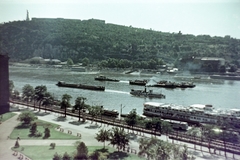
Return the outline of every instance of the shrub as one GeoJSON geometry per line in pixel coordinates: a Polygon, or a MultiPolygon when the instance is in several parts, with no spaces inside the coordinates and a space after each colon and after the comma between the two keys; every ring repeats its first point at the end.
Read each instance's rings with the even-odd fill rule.
{"type": "Polygon", "coordinates": [[[45,128],[44,134],[45,132],[44,137],[45,138],[49,138],[50,136],[50,132],[49,128],[45,128]]]}
{"type": "Polygon", "coordinates": [[[52,149],[55,149],[56,144],[55,143],[51,143],[50,145],[52,149]]]}
{"type": "Polygon", "coordinates": [[[66,152],[65,152],[62,158],[62,160],[71,160],[71,156],[66,152]]]}
{"type": "Polygon", "coordinates": [[[20,146],[18,140],[17,140],[15,144],[14,148],[19,148],[20,146]]]}
{"type": "Polygon", "coordinates": [[[30,130],[31,135],[35,135],[37,131],[37,126],[36,122],[34,122],[31,127],[30,130]]]}
{"type": "Polygon", "coordinates": [[[53,160],[61,160],[62,158],[63,157],[56,152],[54,155],[53,160]]]}
{"type": "Polygon", "coordinates": [[[37,137],[42,137],[42,133],[40,132],[38,132],[34,135],[37,137]]]}

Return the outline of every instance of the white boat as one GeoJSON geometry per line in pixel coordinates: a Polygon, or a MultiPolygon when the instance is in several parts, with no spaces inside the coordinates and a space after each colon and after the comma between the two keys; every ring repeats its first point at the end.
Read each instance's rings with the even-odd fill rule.
{"type": "Polygon", "coordinates": [[[219,110],[214,109],[212,105],[194,104],[189,106],[185,106],[169,104],[164,103],[152,102],[145,102],[144,105],[143,111],[143,115],[148,116],[155,116],[160,117],[165,119],[169,119],[187,122],[196,124],[205,123],[216,124],[221,121],[225,121],[238,127],[240,127],[240,109],[231,109],[227,111],[219,110]]]}

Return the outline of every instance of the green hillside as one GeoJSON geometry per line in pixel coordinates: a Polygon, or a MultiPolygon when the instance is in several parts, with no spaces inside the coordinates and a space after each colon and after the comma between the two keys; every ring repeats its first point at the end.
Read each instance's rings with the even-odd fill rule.
{"type": "Polygon", "coordinates": [[[7,52],[12,61],[19,61],[38,56],[48,59],[58,59],[65,62],[69,57],[75,62],[82,62],[83,58],[88,58],[92,62],[99,62],[103,60],[120,60],[124,63],[133,62],[137,65],[140,65],[140,62],[150,62],[159,64],[168,63],[177,63],[180,58],[186,59],[193,56],[202,57],[215,57],[224,58],[229,63],[233,63],[239,66],[240,54],[240,40],[229,37],[231,36],[219,37],[212,37],[208,35],[202,35],[196,36],[188,34],[176,33],[166,33],[158,31],[144,29],[105,23],[105,20],[98,20],[94,19],[86,20],[52,19],[34,18],[30,21],[17,21],[6,23],[0,25],[0,44],[2,52],[7,52]]]}

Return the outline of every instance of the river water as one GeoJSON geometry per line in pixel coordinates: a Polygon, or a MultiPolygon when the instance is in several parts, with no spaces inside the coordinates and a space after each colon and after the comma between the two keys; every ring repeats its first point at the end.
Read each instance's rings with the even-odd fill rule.
{"type": "Polygon", "coordinates": [[[167,97],[163,99],[152,98],[154,99],[135,97],[129,94],[131,89],[145,89],[141,86],[129,85],[129,80],[142,79],[148,79],[151,83],[162,80],[167,80],[176,82],[181,80],[174,79],[172,75],[150,74],[141,74],[137,73],[129,74],[125,74],[119,71],[111,72],[103,71],[105,72],[73,72],[69,69],[38,68],[36,67],[21,67],[9,66],[9,79],[14,82],[15,89],[21,92],[24,85],[29,84],[34,87],[41,85],[45,85],[48,91],[54,95],[54,97],[60,100],[63,94],[67,93],[72,96],[71,103],[74,104],[75,99],[79,96],[87,98],[86,103],[90,105],[102,105],[106,108],[111,109],[115,109],[119,111],[122,105],[122,113],[127,113],[133,109],[136,109],[139,114],[142,114],[143,107],[143,103],[149,101],[169,103],[186,106],[193,104],[209,104],[218,109],[227,109],[236,108],[240,109],[240,81],[219,81],[219,83],[205,82],[196,82],[196,88],[179,89],[181,88],[173,89],[158,88],[152,87],[150,88],[155,92],[160,92],[167,97]],[[68,83],[78,83],[92,85],[98,85],[105,86],[105,91],[96,91],[68,88],[60,88],[55,84],[59,81],[64,81],[68,83]],[[95,81],[93,78],[101,74],[111,78],[119,79],[121,82],[105,82],[95,81]]]}

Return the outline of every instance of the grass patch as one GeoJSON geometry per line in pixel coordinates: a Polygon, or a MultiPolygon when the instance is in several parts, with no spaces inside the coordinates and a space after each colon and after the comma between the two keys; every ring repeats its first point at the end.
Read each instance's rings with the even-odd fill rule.
{"type": "Polygon", "coordinates": [[[51,136],[47,139],[61,139],[59,140],[68,139],[79,139],[79,137],[64,133],[60,132],[54,129],[59,125],[52,123],[50,123],[45,121],[39,120],[34,121],[37,123],[37,128],[38,132],[42,133],[42,136],[40,137],[31,136],[30,133],[30,126],[22,126],[22,125],[20,122],[14,129],[10,135],[10,139],[15,139],[19,136],[22,139],[39,139],[39,140],[43,139],[44,133],[45,128],[48,127],[50,130],[50,134],[51,136]]]}
{"type": "Polygon", "coordinates": [[[7,112],[9,113],[1,114],[0,117],[0,122],[3,122],[11,118],[16,115],[16,114],[12,112],[7,112]]]}
{"type": "MultiPolygon", "coordinates": [[[[73,156],[75,151],[76,151],[76,147],[74,146],[57,146],[57,143],[55,149],[49,149],[52,147],[48,146],[21,146],[21,147],[17,149],[14,148],[12,149],[20,152],[24,154],[30,158],[34,160],[41,160],[45,159],[48,160],[52,159],[54,155],[56,152],[61,155],[62,155],[66,152],[71,156],[73,156]]],[[[130,160],[143,159],[135,155],[126,153],[124,152],[119,152],[112,148],[108,147],[106,147],[104,151],[101,146],[90,146],[89,145],[88,150],[89,155],[95,151],[96,150],[100,152],[103,152],[108,155],[109,158],[107,159],[113,159],[117,158],[118,159],[130,160]]]]}

